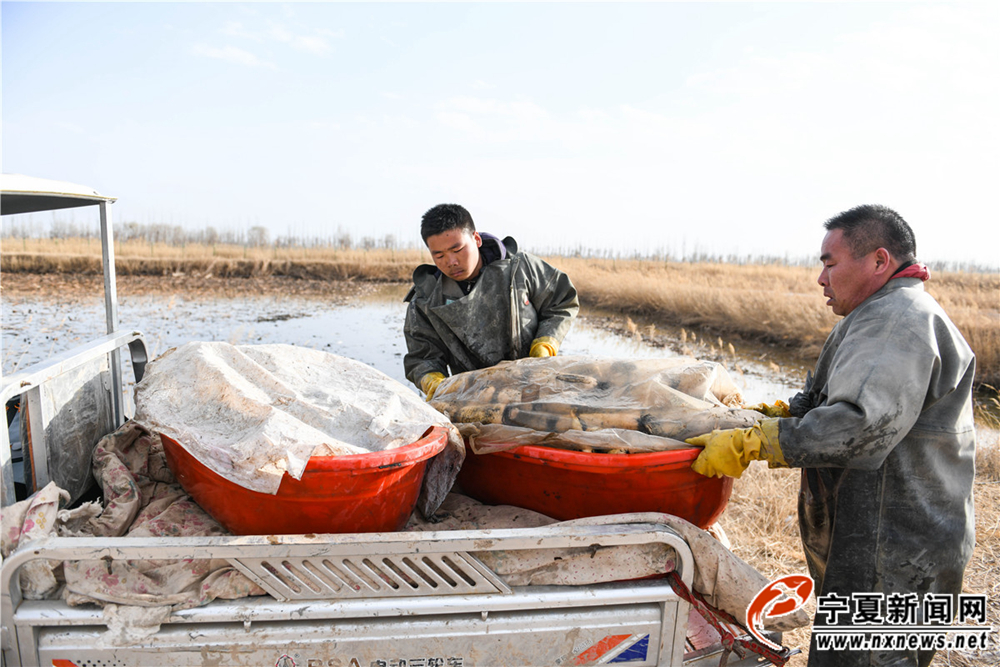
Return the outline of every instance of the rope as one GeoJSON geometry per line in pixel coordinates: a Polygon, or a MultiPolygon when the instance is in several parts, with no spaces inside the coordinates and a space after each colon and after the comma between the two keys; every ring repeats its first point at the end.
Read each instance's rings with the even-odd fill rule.
{"type": "Polygon", "coordinates": [[[720,635],[722,645],[726,651],[720,663],[720,667],[725,667],[730,652],[735,653],[741,660],[747,656],[748,651],[764,657],[778,667],[783,667],[792,655],[791,649],[785,648],[780,652],[776,652],[750,635],[733,616],[708,604],[698,592],[688,589],[676,572],[667,573],[667,578],[675,593],[694,607],[698,612],[720,635]],[[742,632],[738,637],[728,626],[733,626],[742,632]]]}

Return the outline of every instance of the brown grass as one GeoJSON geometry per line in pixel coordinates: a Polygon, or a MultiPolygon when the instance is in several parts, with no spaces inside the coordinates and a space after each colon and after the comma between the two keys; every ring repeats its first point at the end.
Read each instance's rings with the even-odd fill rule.
{"type": "MultiPolygon", "coordinates": [[[[723,335],[730,341],[748,340],[783,346],[805,363],[814,361],[824,340],[838,318],[830,312],[816,283],[817,269],[770,264],[746,265],[552,257],[548,261],[570,274],[585,304],[632,317],[640,316],[654,324],[683,326],[712,337],[723,335]]],[[[282,277],[300,280],[359,280],[383,282],[407,282],[415,266],[429,260],[424,250],[345,250],[330,248],[288,248],[190,244],[185,246],[155,245],[137,241],[116,244],[116,265],[119,275],[178,276],[224,278],[282,277]]],[[[936,273],[927,284],[928,291],[939,300],[977,355],[978,381],[1000,387],[1000,274],[936,273]]],[[[7,239],[0,254],[0,272],[101,274],[100,243],[92,239],[7,239]]]]}
{"type": "MultiPolygon", "coordinates": [[[[778,265],[687,264],[633,260],[596,260],[576,258],[552,258],[548,260],[571,276],[585,303],[622,314],[643,315],[656,322],[700,329],[702,333],[760,341],[787,347],[805,362],[814,361],[828,333],[838,319],[828,308],[816,280],[819,269],[778,265]]],[[[945,273],[933,275],[926,288],[941,304],[977,354],[977,380],[1000,387],[1000,274],[945,273]]]]}
{"type": "MultiPolygon", "coordinates": [[[[426,251],[419,249],[343,249],[336,247],[305,247],[249,246],[229,244],[203,244],[193,243],[178,245],[131,240],[115,242],[115,251],[118,258],[191,260],[220,259],[330,261],[355,261],[362,264],[373,261],[385,261],[407,263],[412,266],[427,259],[426,251]]],[[[96,239],[69,238],[65,239],[8,239],[3,240],[2,254],[78,255],[100,257],[101,243],[96,239]]]]}
{"type": "MultiPolygon", "coordinates": [[[[791,470],[770,470],[763,464],[753,463],[741,478],[735,481],[732,496],[720,521],[730,539],[734,553],[770,579],[789,574],[808,574],[806,562],[802,552],[797,520],[797,496],[799,484],[799,472],[791,470]]],[[[787,647],[801,650],[802,654],[793,657],[787,664],[791,667],[803,667],[807,661],[810,633],[810,627],[784,633],[782,643],[787,647]]],[[[810,618],[815,611],[815,601],[807,608],[810,618]]]]}
{"type": "MultiPolygon", "coordinates": [[[[273,276],[312,280],[341,280],[360,279],[379,282],[396,282],[409,280],[415,266],[427,260],[426,252],[415,250],[346,250],[330,248],[289,248],[191,244],[180,246],[135,242],[115,243],[116,270],[119,275],[195,276],[199,277],[242,278],[273,276]]],[[[101,247],[99,241],[83,239],[7,239],[0,255],[0,272],[84,274],[102,274],[101,247]]]]}
{"type": "Polygon", "coordinates": [[[657,317],[665,323],[693,328],[701,328],[728,335],[737,334],[764,342],[818,349],[837,319],[824,307],[810,269],[775,265],[738,265],[703,263],[694,264],[657,262],[634,260],[592,260],[573,258],[549,258],[551,262],[570,275],[584,300],[590,304],[605,309],[657,317]]]}

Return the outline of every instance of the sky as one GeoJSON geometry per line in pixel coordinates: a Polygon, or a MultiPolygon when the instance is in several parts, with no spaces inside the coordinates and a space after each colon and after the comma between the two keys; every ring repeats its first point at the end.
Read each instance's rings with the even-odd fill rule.
{"type": "Polygon", "coordinates": [[[3,3],[2,8],[2,171],[82,183],[117,198],[114,220],[239,230],[264,225],[272,236],[331,236],[339,227],[356,238],[393,236],[401,243],[419,243],[419,216],[434,204],[451,201],[468,207],[480,230],[515,237],[522,248],[542,252],[659,253],[818,258],[824,220],[857,205],[876,202],[897,210],[914,228],[921,260],[1000,265],[1000,3],[494,3],[3,3]]]}

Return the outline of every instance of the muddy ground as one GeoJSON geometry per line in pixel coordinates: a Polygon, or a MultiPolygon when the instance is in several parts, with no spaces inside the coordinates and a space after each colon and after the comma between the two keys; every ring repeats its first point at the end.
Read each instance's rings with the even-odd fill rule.
{"type": "MultiPolygon", "coordinates": [[[[378,283],[354,281],[328,281],[269,276],[240,279],[195,276],[190,274],[171,276],[118,276],[116,283],[119,297],[153,295],[182,295],[188,298],[237,298],[248,295],[312,297],[341,300],[373,293],[381,287],[378,283]]],[[[97,275],[6,273],[0,276],[0,295],[5,298],[34,298],[45,299],[57,297],[90,298],[103,292],[103,278],[97,275]]]]}

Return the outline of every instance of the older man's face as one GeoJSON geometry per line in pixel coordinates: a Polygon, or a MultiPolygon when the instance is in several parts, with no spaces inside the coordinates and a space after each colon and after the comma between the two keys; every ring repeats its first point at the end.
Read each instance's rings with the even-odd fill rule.
{"type": "Polygon", "coordinates": [[[833,229],[826,234],[821,247],[821,260],[824,266],[817,281],[823,288],[823,293],[828,299],[827,303],[837,315],[846,316],[886,282],[885,272],[879,270],[881,266],[877,250],[859,258],[854,258],[841,229],[833,229]]]}

